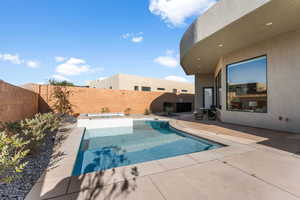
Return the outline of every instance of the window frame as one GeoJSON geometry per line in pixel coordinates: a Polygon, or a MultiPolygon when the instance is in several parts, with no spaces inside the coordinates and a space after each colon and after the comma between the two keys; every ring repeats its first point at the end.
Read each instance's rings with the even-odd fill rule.
{"type": "Polygon", "coordinates": [[[268,84],[268,55],[266,54],[262,54],[264,55],[261,55],[246,59],[231,63],[227,64],[226,67],[226,111],[233,112],[251,113],[260,114],[267,114],[269,111],[269,105],[268,84]],[[231,65],[236,64],[253,60],[262,57],[266,57],[266,89],[267,89],[266,93],[267,101],[267,107],[265,112],[259,112],[243,110],[233,110],[229,109],[228,98],[228,71],[229,65],[231,65]]]}
{"type": "Polygon", "coordinates": [[[221,110],[222,108],[222,95],[223,94],[219,95],[219,90],[221,87],[221,91],[223,89],[222,84],[222,69],[220,69],[215,77],[214,81],[215,87],[215,104],[216,108],[221,110]],[[219,86],[218,82],[220,81],[220,88],[217,86],[219,86]],[[218,102],[219,100],[219,104],[218,106],[218,102]]]}

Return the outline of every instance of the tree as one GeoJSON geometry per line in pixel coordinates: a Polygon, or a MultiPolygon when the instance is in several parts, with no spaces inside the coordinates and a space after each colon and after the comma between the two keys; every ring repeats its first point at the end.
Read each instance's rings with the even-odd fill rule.
{"type": "Polygon", "coordinates": [[[72,110],[73,105],[70,103],[69,99],[72,94],[72,93],[67,87],[59,86],[55,86],[53,90],[52,97],[54,100],[53,106],[55,111],[59,113],[64,115],[67,114],[72,114],[73,112],[73,108],[72,110]]]}
{"type": "Polygon", "coordinates": [[[60,81],[53,79],[51,79],[48,81],[50,85],[61,86],[76,86],[71,82],[69,82],[65,80],[64,81],[60,81]]]}

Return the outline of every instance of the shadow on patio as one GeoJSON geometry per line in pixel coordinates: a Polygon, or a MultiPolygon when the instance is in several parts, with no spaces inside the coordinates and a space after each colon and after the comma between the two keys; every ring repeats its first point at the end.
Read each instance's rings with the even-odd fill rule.
{"type": "Polygon", "coordinates": [[[252,140],[256,143],[288,152],[300,155],[300,134],[293,133],[273,130],[258,128],[239,125],[224,123],[217,121],[212,121],[202,120],[204,121],[195,120],[192,114],[182,114],[170,118],[180,120],[182,121],[184,126],[195,129],[202,130],[215,133],[220,134],[252,140]]]}
{"type": "Polygon", "coordinates": [[[41,199],[51,199],[56,196],[58,199],[91,200],[101,199],[106,200],[124,198],[137,189],[136,177],[138,174],[137,168],[131,168],[131,175],[127,175],[124,169],[117,172],[115,169],[111,170],[101,171],[93,173],[81,175],[82,176],[74,176],[66,178],[58,182],[53,188],[48,191],[43,193],[43,188],[40,192],[41,199]]]}

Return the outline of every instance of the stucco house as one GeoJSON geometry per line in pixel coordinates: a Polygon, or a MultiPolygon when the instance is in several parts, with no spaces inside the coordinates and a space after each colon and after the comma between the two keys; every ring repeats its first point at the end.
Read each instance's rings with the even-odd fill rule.
{"type": "Polygon", "coordinates": [[[218,118],[224,122],[295,132],[300,132],[300,0],[221,0],[202,15],[188,28],[181,41],[180,48],[181,64],[187,75],[195,75],[195,110],[213,105],[217,107],[218,118]]]}

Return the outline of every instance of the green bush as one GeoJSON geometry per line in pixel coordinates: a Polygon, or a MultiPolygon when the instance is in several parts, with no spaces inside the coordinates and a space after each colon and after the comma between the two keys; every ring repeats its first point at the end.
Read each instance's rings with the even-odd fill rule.
{"type": "Polygon", "coordinates": [[[23,170],[27,163],[23,161],[26,156],[30,153],[32,154],[38,151],[39,147],[43,142],[44,137],[48,134],[58,129],[60,121],[58,117],[52,113],[48,113],[44,114],[36,114],[33,118],[29,119],[25,119],[18,122],[0,123],[0,182],[10,182],[16,178],[23,170]]]}
{"type": "Polygon", "coordinates": [[[174,108],[171,106],[167,106],[166,108],[165,106],[166,115],[168,115],[168,116],[172,114],[174,112],[174,108]]]}
{"type": "Polygon", "coordinates": [[[126,108],[124,112],[125,115],[129,116],[131,112],[131,108],[126,108]]]}
{"type": "Polygon", "coordinates": [[[151,113],[149,109],[145,109],[144,114],[145,115],[150,115],[150,113],[151,113]]]}
{"type": "Polygon", "coordinates": [[[45,113],[47,114],[36,114],[33,118],[29,119],[22,120],[20,123],[21,130],[21,134],[25,139],[25,140],[29,141],[28,145],[32,153],[36,152],[41,144],[42,144],[44,138],[48,132],[52,132],[58,129],[59,124],[59,120],[54,114],[50,113],[45,113]]]}
{"type": "Polygon", "coordinates": [[[26,156],[29,152],[29,149],[26,149],[27,145],[28,145],[29,141],[26,141],[18,135],[17,134],[12,136],[11,136],[7,133],[3,131],[4,132],[0,132],[0,182],[10,183],[12,181],[22,172],[27,163],[23,161],[26,156]]]}
{"type": "Polygon", "coordinates": [[[101,113],[109,113],[110,111],[108,107],[105,107],[101,108],[101,113]]]}
{"type": "Polygon", "coordinates": [[[61,86],[75,86],[74,83],[67,81],[63,80],[65,81],[60,81],[53,79],[51,79],[48,81],[50,85],[61,86]]]}

